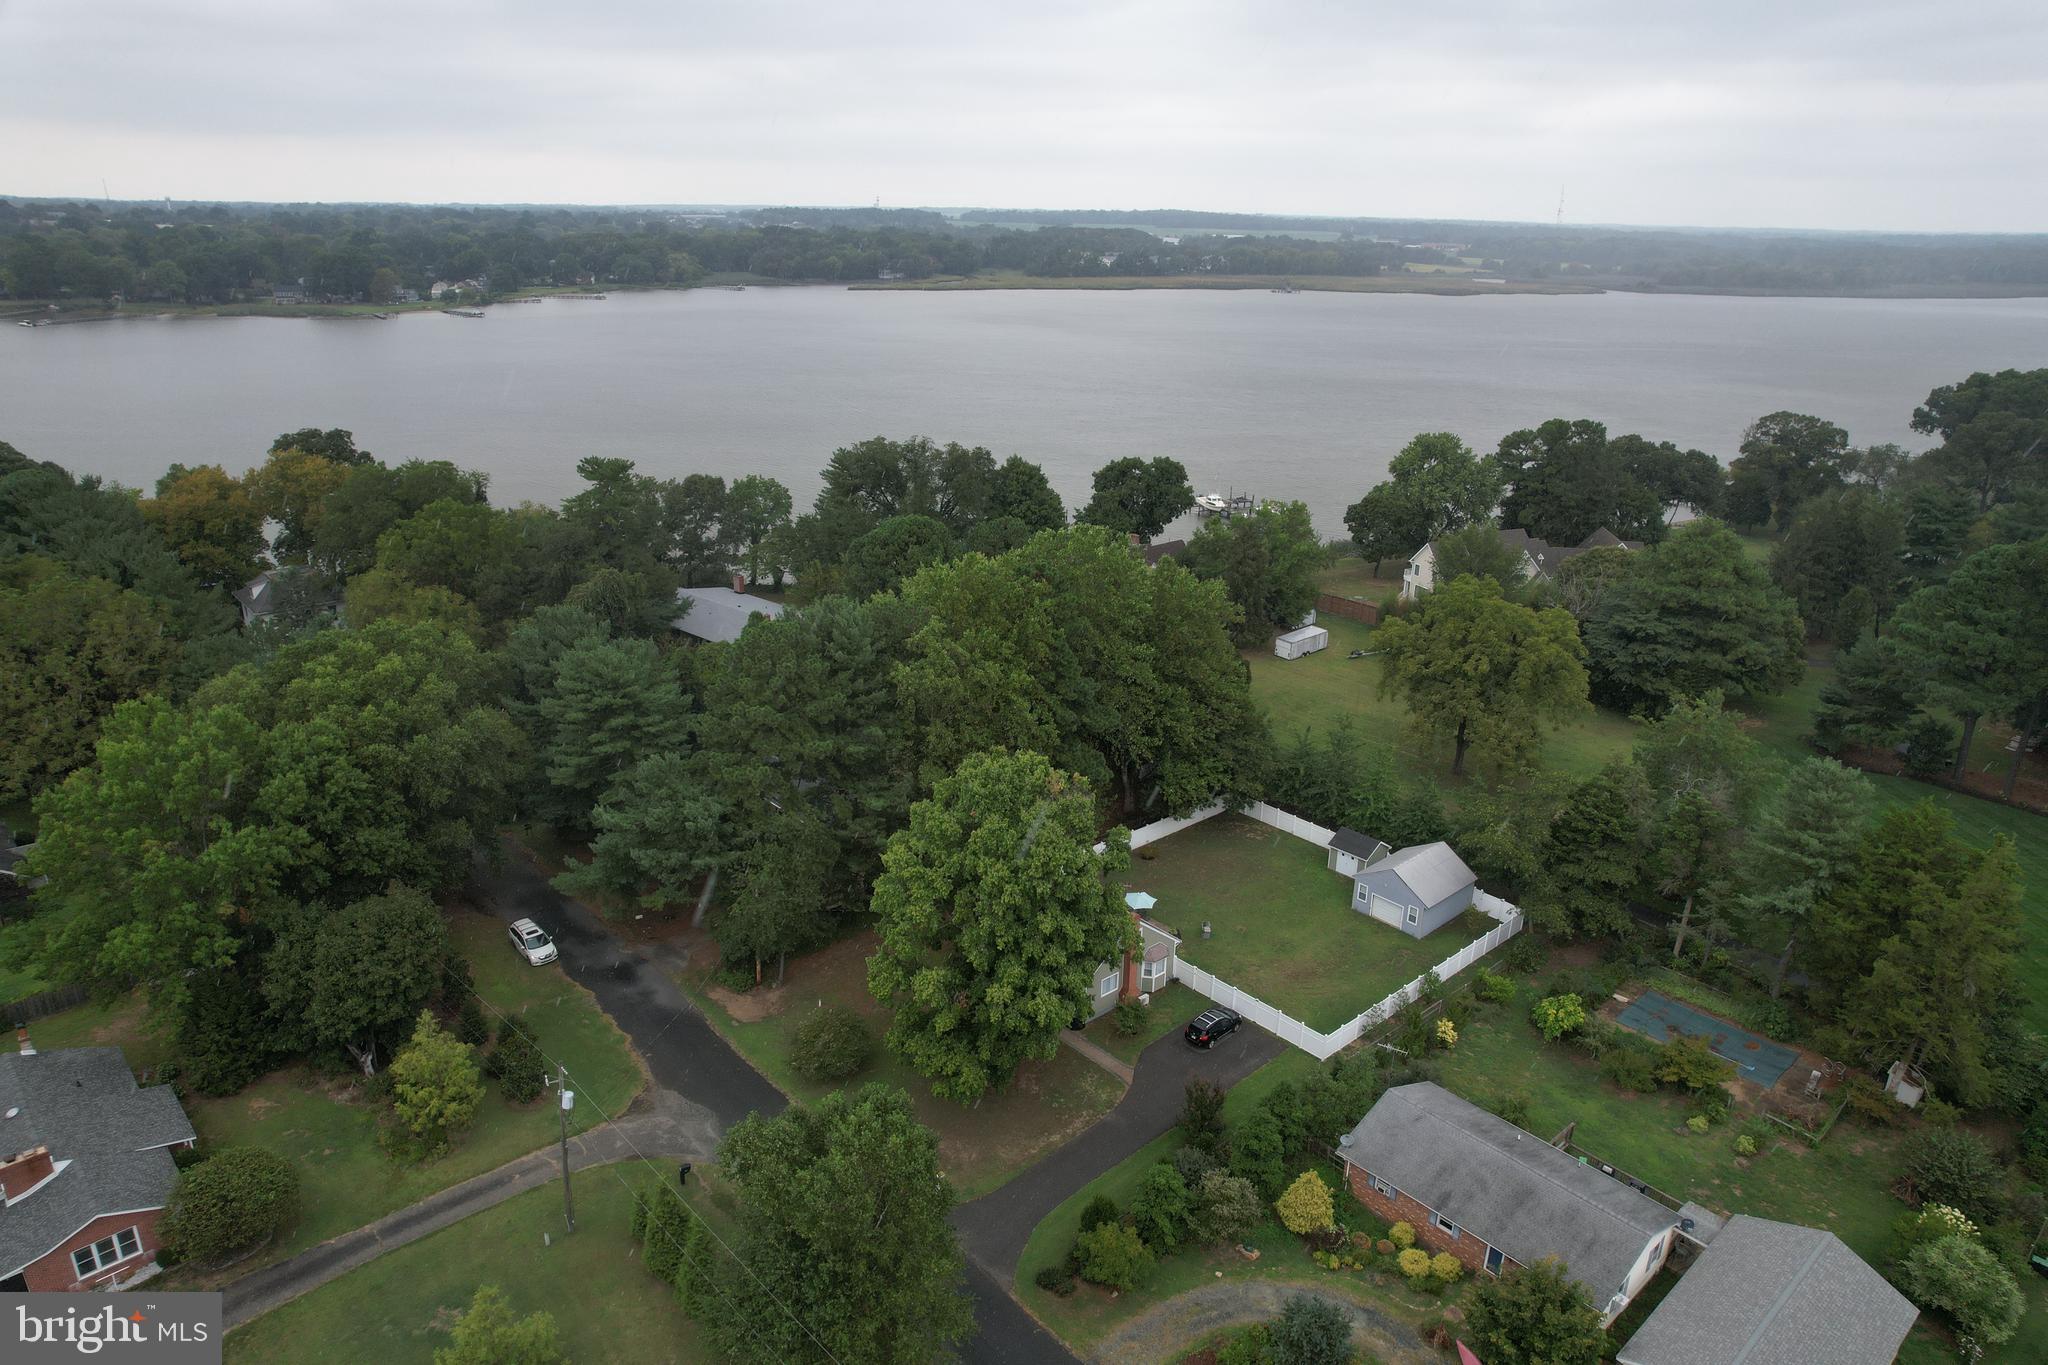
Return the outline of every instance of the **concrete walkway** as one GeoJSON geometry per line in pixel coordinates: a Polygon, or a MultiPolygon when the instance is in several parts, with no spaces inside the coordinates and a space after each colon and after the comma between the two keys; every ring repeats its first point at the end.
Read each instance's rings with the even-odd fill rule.
{"type": "Polygon", "coordinates": [[[1127,1087],[1135,1081],[1135,1075],[1133,1069],[1093,1042],[1073,1030],[1062,1030],[1059,1036],[1061,1042],[1121,1081],[1127,1087]]]}
{"type": "MultiPolygon", "coordinates": [[[[386,1253],[560,1177],[559,1146],[551,1145],[268,1267],[253,1272],[227,1285],[223,1291],[224,1326],[230,1330],[386,1253]]],[[[571,1172],[643,1156],[660,1161],[683,1160],[706,1161],[715,1150],[717,1134],[687,1114],[677,1097],[657,1092],[653,1103],[632,1114],[569,1139],[571,1172]]]]}
{"type": "Polygon", "coordinates": [[[1186,1292],[1150,1309],[1104,1338],[1088,1357],[1105,1365],[1121,1365],[1125,1362],[1174,1360],[1215,1331],[1278,1318],[1288,1298],[1304,1291],[1340,1309],[1351,1322],[1351,1346],[1388,1365],[1437,1365],[1444,1357],[1425,1347],[1413,1329],[1392,1317],[1341,1295],[1329,1293],[1311,1281],[1293,1282],[1268,1280],[1221,1282],[1186,1292]]]}

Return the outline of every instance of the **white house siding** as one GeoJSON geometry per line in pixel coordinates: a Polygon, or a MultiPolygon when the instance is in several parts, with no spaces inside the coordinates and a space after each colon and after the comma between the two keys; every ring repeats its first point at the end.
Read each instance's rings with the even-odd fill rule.
{"type": "Polygon", "coordinates": [[[1628,1274],[1622,1287],[1620,1302],[1609,1309],[1603,1306],[1603,1315],[1609,1323],[1639,1294],[1647,1283],[1665,1265],[1674,1237],[1672,1230],[1666,1230],[1648,1242],[1639,1258],[1628,1274]]]}

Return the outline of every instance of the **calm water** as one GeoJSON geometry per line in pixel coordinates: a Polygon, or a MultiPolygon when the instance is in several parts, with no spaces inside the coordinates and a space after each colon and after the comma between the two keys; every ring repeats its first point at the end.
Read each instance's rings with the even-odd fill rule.
{"type": "Polygon", "coordinates": [[[1855,443],[1927,444],[1906,423],[1929,389],[1978,369],[2048,366],[2048,301],[1744,299],[1626,295],[1466,298],[1200,291],[900,293],[795,288],[636,295],[493,308],[484,321],[428,314],[377,321],[245,319],[135,320],[26,329],[0,326],[0,436],[30,454],[147,487],[171,461],[250,467],[281,429],[344,425],[381,458],[440,457],[490,472],[494,501],[557,500],[575,488],[574,463],[585,454],[627,455],[653,474],[766,472],[784,480],[804,505],[832,448],[875,433],[955,439],[1038,460],[1071,505],[1085,499],[1091,469],[1113,456],[1171,454],[1186,462],[1199,491],[1232,489],[1308,501],[1325,531],[1341,535],[1341,515],[1414,432],[1450,428],[1484,449],[1506,432],[1553,416],[1584,417],[1729,457],[1749,420],[1778,408],[1813,412],[1845,425],[1855,443]]]}

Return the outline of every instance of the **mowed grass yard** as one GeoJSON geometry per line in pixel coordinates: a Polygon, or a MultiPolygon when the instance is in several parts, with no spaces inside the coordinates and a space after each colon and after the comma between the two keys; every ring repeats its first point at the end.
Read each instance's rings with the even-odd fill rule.
{"type": "Polygon", "coordinates": [[[1338,1027],[1495,927],[1485,915],[1471,910],[1420,941],[1349,908],[1350,882],[1327,869],[1325,853],[1307,842],[1235,813],[1223,813],[1139,851],[1124,879],[1134,888],[1155,894],[1159,903],[1149,915],[1182,936],[1181,957],[1324,1032],[1338,1027]],[[1204,920],[1213,924],[1213,938],[1200,937],[1204,920]]]}
{"type": "MultiPolygon", "coordinates": [[[[1069,1048],[1060,1047],[1050,1060],[1026,1062],[1006,1090],[989,1093],[971,1107],[935,1096],[926,1079],[888,1049],[882,1040],[891,1015],[866,990],[866,964],[877,940],[869,930],[788,962],[783,985],[737,994],[717,986],[712,978],[718,952],[708,936],[693,936],[692,966],[681,974],[680,984],[699,1004],[715,1027],[758,1069],[790,1097],[811,1102],[841,1088],[879,1081],[905,1089],[919,1118],[939,1137],[941,1166],[964,1201],[994,1189],[1107,1113],[1123,1095],[1122,1082],[1069,1048]],[[847,1006],[864,1016],[876,1044],[873,1062],[842,1085],[812,1083],[798,1075],[790,1062],[795,1032],[805,1016],[823,1004],[847,1006]]],[[[1169,992],[1159,1009],[1178,1009],[1183,1002],[1169,992]]],[[[1171,1027],[1163,1014],[1148,1020],[1148,1025],[1171,1027]]]]}
{"type": "Polygon", "coordinates": [[[554,1318],[566,1358],[575,1361],[632,1361],[639,1365],[709,1361],[717,1358],[682,1311],[674,1291],[647,1272],[629,1230],[635,1199],[651,1189],[658,1176],[635,1164],[588,1169],[575,1175],[576,1232],[566,1235],[560,1191],[555,1184],[532,1190],[410,1245],[397,1249],[228,1334],[223,1358],[238,1365],[313,1365],[338,1359],[428,1365],[480,1284],[504,1290],[515,1313],[549,1312],[554,1318]]]}
{"type": "MultiPolygon", "coordinates": [[[[1352,650],[1372,650],[1375,627],[1325,614],[1317,622],[1329,631],[1329,647],[1296,660],[1280,660],[1268,648],[1246,652],[1254,703],[1264,712],[1277,739],[1285,743],[1305,730],[1323,734],[1345,720],[1368,745],[1392,747],[1404,775],[1450,781],[1450,745],[1423,742],[1407,732],[1408,707],[1398,695],[1380,695],[1382,668],[1379,658],[1349,659],[1352,650]]],[[[1543,766],[1580,778],[1591,776],[1612,760],[1625,756],[1634,742],[1637,728],[1631,720],[1612,711],[1589,709],[1549,730],[1536,758],[1543,766]]],[[[1468,769],[1483,762],[1475,755],[1468,760],[1468,769]]]]}
{"type": "MultiPolygon", "coordinates": [[[[402,1165],[383,1154],[376,1137],[387,1108],[362,1097],[360,1075],[295,1065],[270,1073],[232,1097],[185,1096],[185,1106],[205,1150],[249,1144],[276,1152],[295,1166],[302,1183],[302,1215],[289,1235],[234,1271],[238,1273],[291,1255],[547,1145],[558,1137],[559,1123],[549,1093],[524,1106],[513,1106],[492,1083],[472,1127],[444,1155],[432,1161],[402,1165]]],[[[571,1127],[579,1132],[623,1111],[644,1085],[643,1071],[623,1036],[587,993],[554,966],[532,968],[513,952],[497,920],[461,911],[450,917],[451,936],[472,964],[476,989],[500,1011],[522,1022],[547,1054],[567,1066],[579,1092],[571,1127]]],[[[85,1006],[34,1022],[31,1033],[42,1048],[108,1044],[122,1046],[132,1067],[153,1068],[173,1058],[167,1039],[149,1029],[139,997],[106,1006],[85,1006]]]]}
{"type": "MultiPolygon", "coordinates": [[[[1573,1143],[1668,1194],[1726,1212],[1738,1212],[1827,1229],[1872,1264],[1882,1264],[1890,1252],[1892,1223],[1908,1209],[1889,1192],[1900,1169],[1905,1132],[1871,1129],[1844,1118],[1817,1149],[1787,1135],[1773,1140],[1753,1159],[1734,1152],[1735,1125],[1725,1124],[1698,1135],[1685,1128],[1686,1104],[1674,1095],[1633,1095],[1602,1081],[1593,1060],[1566,1045],[1546,1043],[1525,1020],[1535,995],[1527,990],[1512,1006],[1483,1013],[1468,1025],[1454,1051],[1436,1056],[1445,1087],[1486,1106],[1507,1094],[1523,1094],[1530,1100],[1529,1130],[1548,1141],[1574,1122],[1573,1143]]],[[[2018,1338],[1984,1358],[1999,1365],[2048,1359],[2048,1285],[2031,1274],[2021,1281],[2029,1306],[2018,1338]]],[[[1942,1337],[1923,1324],[1901,1358],[1930,1361],[1955,1359],[1942,1337]]]]}

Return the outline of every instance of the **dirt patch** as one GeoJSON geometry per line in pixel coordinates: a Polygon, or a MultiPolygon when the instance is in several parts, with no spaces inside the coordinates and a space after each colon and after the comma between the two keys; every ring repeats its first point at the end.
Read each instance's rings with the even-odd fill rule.
{"type": "Polygon", "coordinates": [[[782,1014],[788,988],[759,987],[742,995],[712,982],[704,986],[705,993],[739,1023],[753,1023],[782,1014]]]}
{"type": "Polygon", "coordinates": [[[245,1109],[251,1118],[261,1120],[273,1111],[280,1107],[278,1102],[258,1097],[252,1097],[245,1102],[245,1109]]]}

